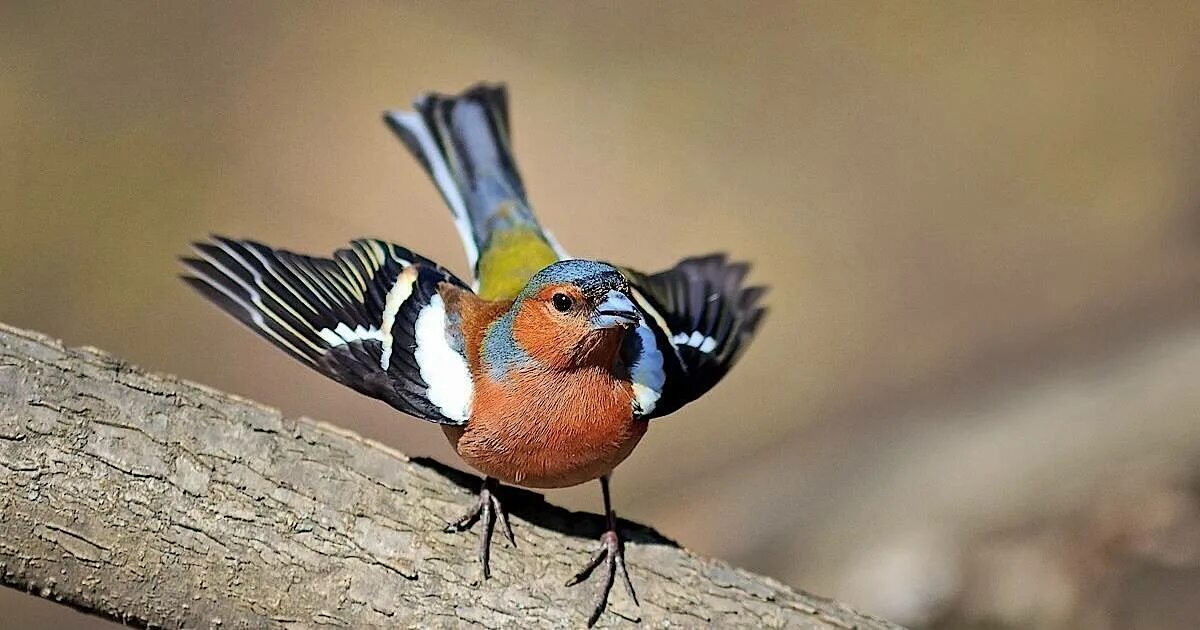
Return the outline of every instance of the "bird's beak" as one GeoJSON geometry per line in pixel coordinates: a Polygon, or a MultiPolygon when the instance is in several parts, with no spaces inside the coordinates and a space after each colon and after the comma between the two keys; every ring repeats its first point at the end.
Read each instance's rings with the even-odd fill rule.
{"type": "Polygon", "coordinates": [[[619,291],[613,290],[608,292],[603,301],[596,306],[596,312],[591,319],[592,326],[596,328],[632,327],[638,324],[641,318],[635,306],[628,296],[619,291]]]}

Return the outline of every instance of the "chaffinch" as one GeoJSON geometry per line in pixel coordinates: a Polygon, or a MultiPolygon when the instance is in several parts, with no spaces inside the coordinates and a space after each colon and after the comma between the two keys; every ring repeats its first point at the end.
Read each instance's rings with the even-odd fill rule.
{"type": "Polygon", "coordinates": [[[212,302],[288,354],[326,376],[412,416],[439,423],[459,456],[486,476],[476,505],[447,529],[464,531],[483,519],[479,553],[484,578],[488,577],[491,538],[497,519],[515,547],[508,516],[496,494],[497,481],[537,488],[563,487],[600,480],[608,526],[595,557],[567,585],[579,584],[603,563],[607,574],[587,624],[592,625],[603,611],[616,573],[635,602],[609,493],[608,476],[645,435],[649,420],[672,413],[715,386],[743,351],[765,313],[759,302],[765,288],[742,286],[749,267],[717,255],[686,259],[671,269],[651,275],[597,261],[572,259],[539,224],[531,209],[511,151],[506,88],[480,84],[455,97],[429,93],[415,101],[415,112],[387,111],[385,120],[431,177],[451,209],[476,281],[473,288],[439,265],[401,246],[374,239],[357,240],[327,258],[308,257],[255,242],[218,237],[194,245],[198,256],[182,259],[192,274],[183,279],[212,302]]]}

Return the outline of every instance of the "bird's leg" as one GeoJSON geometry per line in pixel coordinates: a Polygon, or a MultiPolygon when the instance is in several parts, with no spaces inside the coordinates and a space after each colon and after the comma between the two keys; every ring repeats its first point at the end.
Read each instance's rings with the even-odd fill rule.
{"type": "Polygon", "coordinates": [[[512,546],[516,547],[508,513],[503,507],[496,493],[498,483],[496,479],[485,476],[476,504],[461,517],[446,526],[445,532],[461,532],[469,529],[478,521],[483,520],[483,530],[481,534],[478,554],[482,567],[484,579],[490,578],[490,549],[493,532],[498,516],[503,526],[505,535],[512,546]]]}
{"type": "Polygon", "coordinates": [[[587,565],[567,582],[566,586],[573,586],[586,580],[596,568],[603,564],[605,569],[605,578],[597,597],[595,606],[588,620],[588,627],[594,625],[606,607],[608,597],[618,572],[621,576],[625,589],[636,605],[640,606],[628,574],[623,552],[623,545],[618,533],[615,514],[611,506],[608,475],[600,478],[603,495],[608,529],[601,536],[600,547],[587,565]]]}

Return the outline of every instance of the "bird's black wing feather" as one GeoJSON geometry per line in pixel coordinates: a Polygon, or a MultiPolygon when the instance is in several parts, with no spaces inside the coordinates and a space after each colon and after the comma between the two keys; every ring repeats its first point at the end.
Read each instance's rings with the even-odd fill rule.
{"type": "Polygon", "coordinates": [[[661,394],[647,417],[657,417],[669,414],[707,392],[724,376],[744,351],[766,312],[759,302],[767,289],[760,286],[744,286],[743,282],[749,270],[749,264],[728,261],[722,253],[685,259],[672,268],[655,274],[645,274],[629,269],[621,269],[630,282],[634,298],[654,336],[657,347],[662,356],[663,381],[661,394]]]}
{"type": "Polygon", "coordinates": [[[438,288],[444,284],[469,291],[463,282],[435,263],[404,248],[380,240],[359,239],[327,259],[306,256],[272,248],[253,241],[214,237],[211,241],[193,244],[198,256],[181,259],[191,273],[182,279],[214,304],[299,361],[341,383],[414,416],[444,424],[464,424],[472,393],[459,331],[450,326],[438,288]]]}

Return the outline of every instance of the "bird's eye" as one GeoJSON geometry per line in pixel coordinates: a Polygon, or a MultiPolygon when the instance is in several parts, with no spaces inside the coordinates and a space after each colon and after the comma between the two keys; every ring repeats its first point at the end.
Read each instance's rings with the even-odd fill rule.
{"type": "Polygon", "coordinates": [[[552,300],[555,309],[560,312],[566,312],[571,309],[573,302],[572,298],[562,293],[557,293],[553,295],[552,300]]]}

